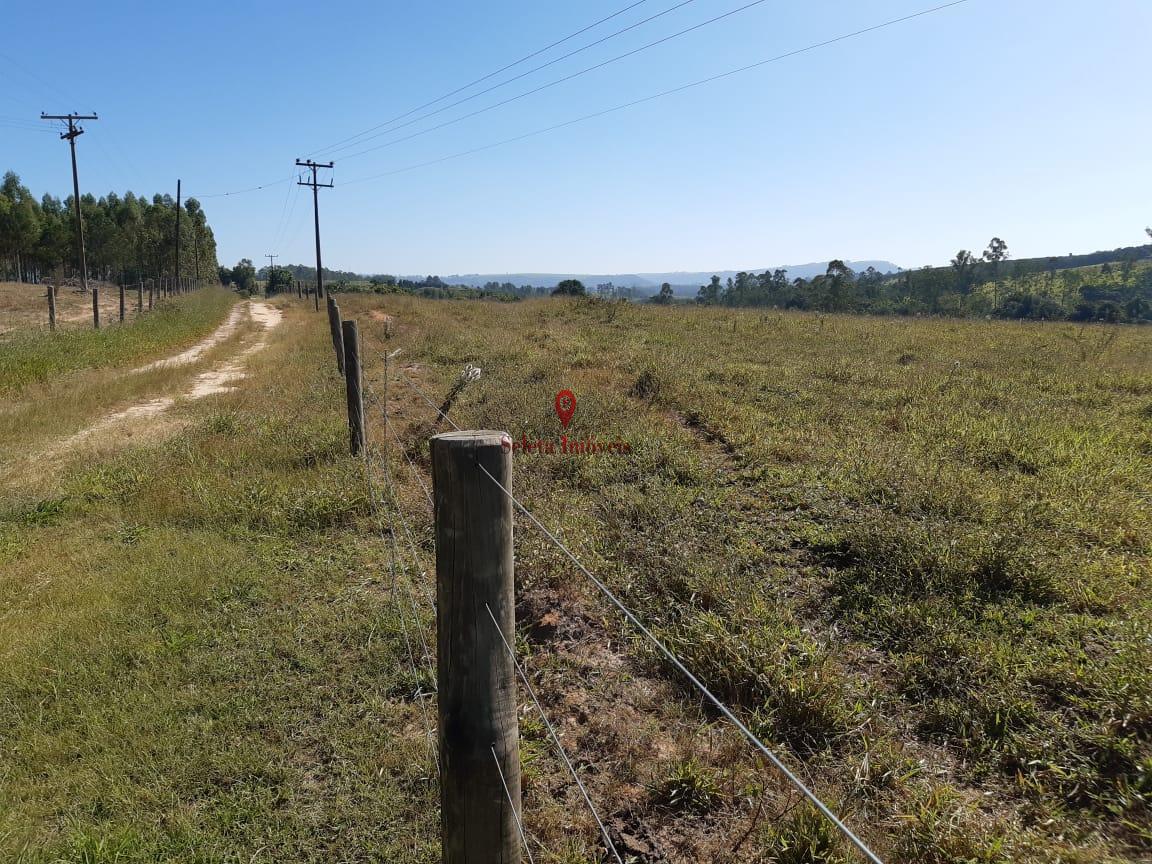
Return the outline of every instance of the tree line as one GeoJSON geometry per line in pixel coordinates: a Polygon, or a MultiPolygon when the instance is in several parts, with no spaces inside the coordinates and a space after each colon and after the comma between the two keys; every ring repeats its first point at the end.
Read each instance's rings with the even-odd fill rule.
{"type": "MultiPolygon", "coordinates": [[[[1140,263],[1152,257],[1152,245],[1119,250],[1097,268],[1080,266],[1070,270],[1062,258],[1011,260],[1007,242],[996,236],[981,254],[961,249],[947,267],[933,267],[882,274],[871,267],[858,274],[840,260],[830,262],[825,273],[810,279],[791,279],[783,268],[761,274],[742,272],[724,282],[717,276],[698,290],[697,304],[739,307],[766,307],[874,314],[980,316],[1015,318],[1123,321],[1152,321],[1152,266],[1140,263]]],[[[667,283],[649,302],[665,304],[674,302],[673,290],[667,283]]],[[[1078,258],[1098,261],[1109,252],[1078,258]]]]}
{"type": "MultiPolygon", "coordinates": [[[[80,197],[90,279],[134,282],[149,278],[179,276],[216,279],[218,270],[215,237],[202,207],[194,197],[182,202],[180,225],[181,254],[180,273],[176,273],[176,203],[169,194],[156,194],[149,200],[130,191],[121,196],[114,192],[98,198],[88,193],[80,197]]],[[[79,275],[73,197],[58,198],[46,193],[38,201],[15,173],[9,170],[0,183],[0,275],[9,280],[37,283],[60,267],[70,279],[79,275]]]]}

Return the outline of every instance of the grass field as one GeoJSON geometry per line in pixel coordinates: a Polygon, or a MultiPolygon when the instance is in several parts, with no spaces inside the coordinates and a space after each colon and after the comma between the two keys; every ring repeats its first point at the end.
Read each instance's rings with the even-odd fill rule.
{"type": "MultiPolygon", "coordinates": [[[[891,862],[1140,862],[1152,855],[1152,623],[1149,491],[1152,487],[1152,377],[1146,329],[781,315],[559,301],[493,304],[364,297],[339,298],[364,335],[376,451],[381,447],[382,352],[400,348],[399,369],[438,403],[468,362],[484,372],[457,397],[451,416],[463,427],[506,429],[515,438],[556,439],[555,392],[571,387],[580,402],[568,436],[629,441],[631,455],[517,457],[513,491],[891,862]]],[[[425,738],[428,674],[410,663],[405,639],[431,638],[432,610],[421,603],[431,564],[430,516],[421,488],[436,414],[396,375],[388,384],[388,409],[399,440],[386,473],[346,457],[343,400],[323,317],[285,299],[286,319],[237,391],[178,408],[184,421],[167,439],[75,460],[51,479],[24,478],[0,495],[0,711],[0,858],[25,862],[437,861],[436,777],[425,738]],[[395,562],[369,489],[394,482],[410,549],[395,562]]],[[[638,861],[853,862],[852,852],[620,622],[567,560],[523,519],[517,529],[519,651],[620,849],[638,861]]],[[[594,827],[531,710],[521,714],[526,823],[540,861],[602,861],[594,827]]]]}

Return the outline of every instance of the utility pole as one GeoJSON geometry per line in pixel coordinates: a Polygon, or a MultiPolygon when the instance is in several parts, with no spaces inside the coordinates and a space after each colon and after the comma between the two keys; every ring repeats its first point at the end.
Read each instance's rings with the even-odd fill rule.
{"type": "Polygon", "coordinates": [[[75,139],[84,133],[84,129],[77,125],[77,121],[99,119],[96,114],[86,115],[71,113],[64,115],[48,115],[42,112],[41,120],[62,120],[68,122],[68,131],[60,134],[61,140],[68,140],[70,144],[74,193],[75,214],[78,243],[78,250],[83,292],[88,293],[88,284],[86,264],[86,254],[82,220],[76,156],[75,139]]]}
{"type": "Polygon", "coordinates": [[[334,168],[334,162],[318,163],[312,160],[303,160],[297,159],[295,165],[302,167],[310,168],[312,177],[310,181],[298,180],[298,185],[309,186],[313,189],[316,259],[316,307],[318,312],[319,299],[324,293],[322,271],[318,202],[318,188],[331,188],[335,185],[331,182],[326,184],[318,183],[317,172],[320,168],[330,169],[334,168]]]}
{"type": "Polygon", "coordinates": [[[268,286],[266,286],[266,296],[268,293],[267,287],[270,286],[273,280],[274,270],[274,259],[280,257],[278,254],[267,254],[263,256],[268,258],[270,263],[269,268],[268,286]]]}
{"type": "Polygon", "coordinates": [[[181,182],[178,178],[177,188],[176,211],[176,229],[175,244],[176,266],[175,276],[176,276],[177,293],[180,293],[180,262],[181,208],[181,182]]]}
{"type": "Polygon", "coordinates": [[[198,218],[194,223],[194,258],[195,280],[195,288],[199,288],[200,275],[199,264],[199,256],[200,234],[201,227],[198,218]]]}

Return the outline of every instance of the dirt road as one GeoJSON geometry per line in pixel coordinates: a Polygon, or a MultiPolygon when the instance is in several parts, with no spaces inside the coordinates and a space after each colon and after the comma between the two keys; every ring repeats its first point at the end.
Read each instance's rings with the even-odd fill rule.
{"type": "Polygon", "coordinates": [[[147,421],[154,421],[181,400],[197,400],[232,390],[235,383],[245,377],[247,360],[266,347],[269,335],[282,321],[282,312],[263,302],[249,301],[236,306],[222,325],[208,337],[180,354],[135,369],[129,374],[138,374],[158,369],[191,364],[235,333],[247,319],[260,326],[247,345],[242,342],[237,352],[195,376],[183,393],[177,396],[164,396],[140,401],[135,404],[107,415],[54,447],[56,453],[64,453],[113,431],[123,433],[147,421]]]}

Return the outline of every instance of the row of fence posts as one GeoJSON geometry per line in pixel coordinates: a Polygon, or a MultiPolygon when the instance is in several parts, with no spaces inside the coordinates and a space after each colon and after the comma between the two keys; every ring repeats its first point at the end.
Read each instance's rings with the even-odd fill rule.
{"type": "MultiPolygon", "coordinates": [[[[444,864],[516,864],[521,861],[521,787],[516,669],[502,634],[515,634],[513,504],[505,490],[511,490],[511,451],[505,445],[507,433],[495,431],[456,431],[431,438],[436,560],[437,686],[442,848],[444,864]]],[[[357,322],[342,319],[339,306],[329,293],[327,300],[330,334],[339,372],[344,375],[351,454],[361,456],[366,444],[361,355],[357,322]]],[[[381,411],[387,413],[387,389],[381,411]]]]}
{"type": "MultiPolygon", "coordinates": [[[[159,277],[155,279],[149,279],[127,286],[121,282],[118,286],[119,293],[118,318],[122,324],[126,319],[126,291],[135,286],[137,298],[137,314],[144,314],[144,293],[146,285],[148,290],[147,311],[153,311],[157,295],[162,298],[190,293],[202,286],[198,281],[190,277],[159,277]]],[[[55,282],[47,282],[46,295],[48,309],[49,329],[54,332],[57,325],[57,293],[62,280],[58,277],[55,282]]],[[[93,328],[98,330],[101,326],[100,289],[98,285],[93,285],[90,289],[91,296],[93,328]]]]}
{"type": "Polygon", "coordinates": [[[316,283],[296,279],[294,282],[295,292],[298,299],[305,300],[311,297],[313,298],[315,311],[319,311],[319,303],[320,299],[326,296],[330,299],[330,292],[326,292],[322,285],[318,288],[316,283]]]}

